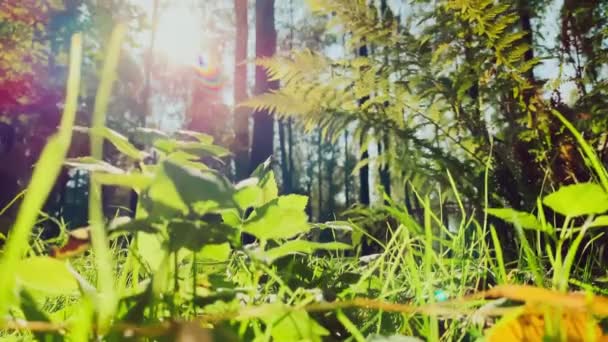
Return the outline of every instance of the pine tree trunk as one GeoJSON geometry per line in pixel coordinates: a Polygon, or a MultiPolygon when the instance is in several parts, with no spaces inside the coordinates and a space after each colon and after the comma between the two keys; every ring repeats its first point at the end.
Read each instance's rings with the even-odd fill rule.
{"type": "Polygon", "coordinates": [[[380,177],[380,181],[383,187],[384,192],[390,197],[391,193],[391,181],[390,170],[387,156],[389,152],[388,151],[388,142],[389,142],[388,138],[385,134],[381,142],[378,143],[378,152],[380,156],[384,150],[385,158],[380,167],[379,173],[380,177]]]}
{"type": "Polygon", "coordinates": [[[279,134],[279,143],[280,147],[281,159],[280,166],[281,164],[282,181],[282,185],[283,193],[291,193],[290,171],[289,166],[289,162],[287,154],[285,124],[285,120],[279,120],[278,124],[279,134]]]}
{"type": "Polygon", "coordinates": [[[343,168],[344,170],[344,177],[345,199],[345,207],[349,208],[350,204],[350,190],[349,181],[350,177],[348,168],[347,167],[349,164],[349,154],[348,135],[349,133],[347,129],[344,134],[344,152],[345,150],[344,157],[345,161],[344,163],[345,167],[343,168]]]}
{"type": "MultiPolygon", "coordinates": [[[[273,152],[274,128],[274,120],[270,112],[266,110],[258,110],[253,113],[254,120],[253,137],[249,169],[251,173],[259,165],[269,158],[273,152]]],[[[274,0],[256,0],[256,58],[270,57],[274,55],[276,51],[276,42],[277,38],[274,20],[274,0]]],[[[255,94],[258,95],[278,88],[278,81],[270,81],[264,68],[260,66],[256,66],[255,79],[255,94]]]]}
{"type": "MultiPolygon", "coordinates": [[[[359,171],[359,175],[360,189],[359,200],[361,204],[366,205],[370,205],[370,199],[369,176],[369,168],[366,164],[365,166],[361,167],[359,171]]],[[[368,57],[368,50],[366,45],[359,48],[359,55],[363,57],[368,57]]],[[[366,150],[361,156],[361,160],[369,159],[369,155],[366,148],[366,150]]],[[[365,138],[362,134],[360,142],[360,147],[363,148],[363,144],[365,140],[365,138]]],[[[367,100],[364,98],[359,101],[360,104],[362,104],[367,100]]]]}
{"type": "MultiPolygon", "coordinates": [[[[244,63],[247,58],[248,28],[248,0],[234,0],[234,5],[236,21],[235,60],[234,79],[234,98],[236,105],[247,98],[247,65],[244,63]]],[[[233,149],[235,165],[235,175],[237,180],[241,180],[247,178],[249,169],[248,165],[249,161],[249,113],[246,108],[236,107],[234,114],[234,121],[235,139],[233,145],[233,149]]]]}
{"type": "Polygon", "coordinates": [[[323,212],[323,180],[322,167],[323,163],[322,152],[322,133],[321,128],[319,128],[318,137],[317,151],[318,159],[318,172],[317,176],[318,184],[318,216],[316,220],[321,221],[324,213],[323,212]]]}

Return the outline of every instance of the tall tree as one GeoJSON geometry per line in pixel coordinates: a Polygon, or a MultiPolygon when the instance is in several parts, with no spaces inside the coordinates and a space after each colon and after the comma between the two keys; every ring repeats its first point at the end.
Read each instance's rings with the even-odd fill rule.
{"type": "MultiPolygon", "coordinates": [[[[234,82],[234,98],[236,105],[247,98],[247,66],[244,62],[247,58],[248,26],[248,0],[234,0],[234,5],[236,24],[235,57],[234,82]]],[[[234,114],[234,122],[235,138],[233,146],[233,150],[235,163],[236,179],[240,180],[246,178],[249,170],[248,166],[249,160],[249,113],[246,107],[236,107],[234,114]]]]}
{"type": "MultiPolygon", "coordinates": [[[[256,0],[256,59],[264,58],[273,56],[276,52],[277,36],[274,19],[274,0],[256,0]]],[[[273,151],[274,129],[274,120],[269,110],[265,109],[261,110],[256,110],[253,115],[254,121],[253,135],[250,164],[250,172],[272,155],[273,151]]],[[[277,89],[279,84],[278,81],[271,81],[265,70],[262,66],[256,66],[254,93],[258,95],[277,89]]]]}
{"type": "MultiPolygon", "coordinates": [[[[369,176],[369,168],[367,164],[360,168],[359,173],[360,190],[359,195],[359,200],[361,204],[366,205],[370,205],[370,199],[369,176]]],[[[361,135],[360,142],[360,147],[365,150],[361,155],[361,161],[365,160],[369,158],[369,155],[366,147],[363,146],[366,141],[364,135],[361,135]]],[[[366,45],[364,45],[359,48],[359,56],[366,57],[368,56],[368,49],[366,45]]],[[[363,97],[358,103],[362,104],[368,99],[363,97]]]]}

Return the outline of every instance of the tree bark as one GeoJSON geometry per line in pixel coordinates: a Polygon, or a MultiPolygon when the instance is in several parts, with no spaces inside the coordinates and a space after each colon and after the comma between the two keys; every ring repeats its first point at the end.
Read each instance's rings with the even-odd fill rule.
{"type": "MultiPolygon", "coordinates": [[[[274,128],[274,120],[271,114],[268,110],[258,110],[253,113],[254,121],[253,136],[250,165],[249,169],[251,173],[259,165],[269,158],[273,152],[274,128]]],[[[275,28],[274,17],[274,0],[256,0],[256,58],[272,57],[276,51],[277,36],[275,28]]],[[[273,90],[278,89],[278,81],[270,81],[265,69],[260,66],[256,66],[255,79],[255,87],[254,92],[257,95],[273,90]]]]}
{"type": "MultiPolygon", "coordinates": [[[[369,168],[366,164],[365,166],[361,167],[359,171],[360,192],[359,195],[360,204],[366,205],[370,205],[370,199],[369,176],[369,168]]],[[[367,46],[363,45],[363,46],[359,48],[359,55],[364,57],[368,57],[368,51],[367,46]]],[[[361,154],[361,160],[369,159],[369,154],[365,148],[365,152],[361,154]]],[[[360,142],[361,149],[363,145],[365,138],[362,134],[360,142]]],[[[363,104],[366,100],[366,98],[362,98],[359,102],[359,104],[363,104]]]]}
{"type": "Polygon", "coordinates": [[[291,185],[289,163],[287,152],[286,139],[285,124],[285,120],[279,120],[278,124],[279,134],[279,141],[281,157],[281,167],[282,185],[283,193],[291,193],[291,185]]]}
{"type": "Polygon", "coordinates": [[[344,156],[345,160],[344,165],[345,163],[344,172],[344,178],[345,200],[345,206],[347,209],[350,205],[350,193],[349,178],[350,180],[349,170],[347,167],[349,164],[349,152],[348,137],[349,133],[348,130],[345,130],[344,135],[344,152],[345,150],[344,156]]]}
{"type": "MultiPolygon", "coordinates": [[[[236,23],[235,58],[234,81],[234,98],[235,104],[239,104],[247,98],[247,66],[245,62],[247,58],[248,28],[248,0],[234,0],[234,4],[236,23]]],[[[249,113],[246,108],[236,107],[234,114],[234,122],[235,138],[233,146],[234,159],[235,163],[235,175],[237,180],[241,180],[247,177],[249,169],[248,165],[249,161],[249,113]]]]}
{"type": "MultiPolygon", "coordinates": [[[[390,197],[391,195],[391,178],[388,158],[386,156],[385,160],[381,163],[379,171],[380,181],[383,187],[384,192],[390,197]]],[[[389,141],[388,136],[384,135],[381,142],[378,142],[378,153],[380,156],[384,152],[385,155],[389,154],[388,149],[388,145],[389,141]]]]}

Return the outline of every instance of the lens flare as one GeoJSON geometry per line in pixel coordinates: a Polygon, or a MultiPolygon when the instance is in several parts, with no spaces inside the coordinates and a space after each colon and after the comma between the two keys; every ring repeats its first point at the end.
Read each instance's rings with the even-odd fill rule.
{"type": "Polygon", "coordinates": [[[199,56],[197,63],[194,67],[197,74],[197,81],[205,87],[207,88],[216,90],[222,88],[225,82],[220,69],[218,65],[210,62],[203,57],[199,56]]]}

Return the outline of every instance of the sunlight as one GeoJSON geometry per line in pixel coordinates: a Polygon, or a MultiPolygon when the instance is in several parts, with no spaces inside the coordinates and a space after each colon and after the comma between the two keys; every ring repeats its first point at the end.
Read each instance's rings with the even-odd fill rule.
{"type": "Polygon", "coordinates": [[[156,41],[156,51],[167,56],[170,62],[179,65],[194,64],[204,44],[203,39],[202,29],[199,16],[197,12],[186,6],[170,7],[163,11],[159,17],[156,41]]]}

